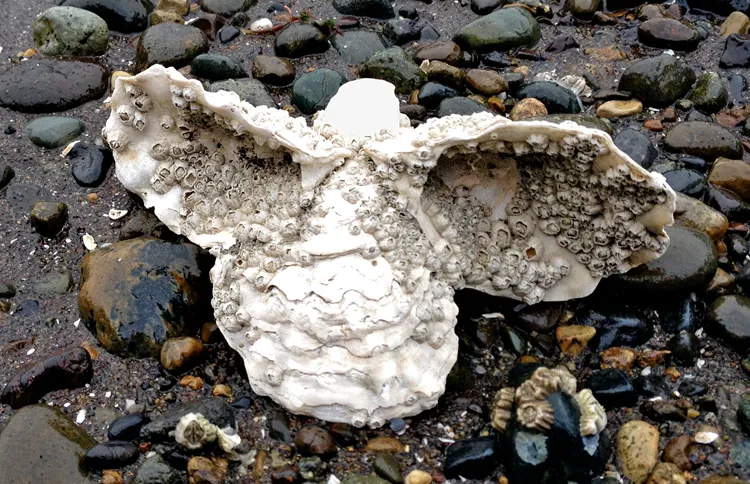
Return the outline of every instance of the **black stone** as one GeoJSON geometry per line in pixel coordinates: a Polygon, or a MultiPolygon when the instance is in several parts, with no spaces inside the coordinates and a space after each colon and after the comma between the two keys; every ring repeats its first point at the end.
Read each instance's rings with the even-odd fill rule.
{"type": "Polygon", "coordinates": [[[565,51],[569,49],[580,47],[579,43],[576,40],[572,35],[566,34],[562,34],[555,37],[545,49],[546,52],[557,53],[565,51]]]}
{"type": "Polygon", "coordinates": [[[13,168],[7,165],[2,165],[0,168],[0,190],[6,187],[14,177],[15,175],[13,168]]]}
{"type": "Polygon", "coordinates": [[[667,54],[662,54],[657,56],[637,61],[627,68],[621,77],[618,88],[620,90],[629,92],[636,98],[642,101],[646,106],[665,107],[684,96],[689,90],[696,78],[695,73],[681,60],[667,54]]]}
{"type": "Polygon", "coordinates": [[[119,32],[126,33],[139,32],[144,30],[148,25],[148,16],[154,10],[154,6],[149,0],[65,0],[60,5],[65,6],[81,8],[89,11],[101,17],[107,24],[109,29],[119,32]]]}
{"type": "Polygon", "coordinates": [[[638,164],[644,168],[648,169],[653,163],[658,153],[657,150],[646,134],[632,128],[626,128],[616,135],[613,140],[616,146],[622,150],[638,164]]]}
{"type": "Polygon", "coordinates": [[[750,36],[746,35],[733,34],[727,37],[724,50],[719,62],[719,66],[724,69],[750,66],[750,36]]]}
{"type": "Polygon", "coordinates": [[[730,295],[717,298],[711,305],[706,316],[707,328],[714,334],[718,336],[727,343],[736,348],[739,352],[744,352],[750,349],[750,297],[741,295],[730,295]]]}
{"type": "Polygon", "coordinates": [[[170,439],[169,432],[173,431],[180,419],[185,415],[189,413],[200,413],[210,422],[220,428],[231,427],[236,429],[236,420],[233,409],[224,399],[218,398],[205,398],[200,400],[189,402],[170,409],[160,416],[143,426],[140,431],[140,437],[142,441],[158,442],[170,439]]]}
{"type": "Polygon", "coordinates": [[[381,19],[389,19],[395,17],[395,12],[389,0],[333,0],[333,7],[339,12],[346,15],[351,15],[381,19]]]}
{"type": "Polygon", "coordinates": [[[621,370],[613,368],[609,368],[596,371],[586,380],[585,387],[591,390],[598,402],[608,409],[620,407],[632,407],[638,402],[638,395],[632,383],[626,374],[621,370]]]}
{"type": "Polygon", "coordinates": [[[596,351],[600,352],[611,347],[637,347],[648,341],[653,335],[653,326],[640,312],[629,309],[618,309],[614,308],[602,311],[593,309],[583,314],[579,321],[583,325],[597,327],[597,333],[595,337],[596,351]]]}
{"type": "Polygon", "coordinates": [[[398,11],[399,16],[404,18],[411,19],[415,20],[419,18],[419,14],[416,8],[409,6],[401,6],[398,11]]]}
{"type": "Polygon", "coordinates": [[[505,2],[502,0],[471,0],[470,9],[475,13],[479,15],[485,15],[490,13],[502,5],[505,2]]]}
{"type": "Polygon", "coordinates": [[[694,331],[697,325],[698,317],[696,310],[696,303],[691,295],[687,295],[679,298],[668,298],[668,300],[662,301],[658,304],[659,321],[663,330],[668,333],[678,333],[682,331],[694,331]]]}
{"type": "Polygon", "coordinates": [[[236,409],[249,409],[254,401],[252,397],[246,396],[242,396],[235,399],[231,404],[232,407],[236,409]]]}
{"type": "Polygon", "coordinates": [[[429,82],[420,87],[418,98],[419,103],[429,109],[436,109],[443,100],[457,96],[458,94],[455,89],[433,82],[429,82]]]}
{"type": "Polygon", "coordinates": [[[45,201],[39,201],[33,205],[30,215],[30,222],[33,228],[40,234],[47,237],[52,237],[58,233],[62,228],[67,220],[67,213],[68,215],[67,205],[61,202],[45,201]]]}
{"type": "Polygon", "coordinates": [[[427,110],[424,106],[417,104],[400,104],[400,112],[408,116],[410,120],[424,121],[427,116],[427,110]]]}
{"type": "Polygon", "coordinates": [[[116,469],[129,465],[137,461],[140,454],[138,447],[130,441],[108,441],[97,445],[90,449],[83,458],[84,465],[89,469],[93,470],[116,469]]]}
{"type": "Polygon", "coordinates": [[[151,420],[144,414],[139,412],[120,417],[112,421],[108,429],[108,439],[112,441],[131,441],[139,439],[140,428],[151,420]]]}
{"type": "Polygon", "coordinates": [[[494,51],[489,53],[482,56],[481,59],[484,65],[498,69],[506,68],[512,65],[511,61],[508,55],[504,53],[494,51]]]}
{"type": "Polygon", "coordinates": [[[546,400],[551,406],[554,412],[554,421],[549,432],[551,446],[562,451],[573,446],[577,446],[580,442],[580,410],[576,401],[572,395],[562,392],[553,392],[547,396],[546,400]]]}
{"type": "Polygon", "coordinates": [[[270,422],[269,436],[273,439],[288,444],[294,443],[294,439],[289,428],[289,420],[285,412],[275,412],[270,422]]]}
{"type": "Polygon", "coordinates": [[[678,391],[682,396],[690,398],[694,397],[703,396],[708,392],[708,388],[697,383],[691,380],[684,380],[678,387],[678,391]]]}
{"type": "Polygon", "coordinates": [[[528,341],[527,337],[523,332],[512,326],[505,324],[503,324],[498,327],[498,332],[504,348],[518,356],[520,356],[526,353],[528,349],[528,341]]]}
{"type": "Polygon", "coordinates": [[[515,425],[511,433],[511,439],[510,466],[506,464],[506,469],[510,467],[509,471],[509,475],[511,482],[518,482],[539,483],[544,482],[544,477],[545,473],[549,468],[550,454],[549,437],[541,433],[530,431],[520,430],[515,425]]]}
{"type": "Polygon", "coordinates": [[[554,82],[546,81],[537,81],[529,84],[521,88],[516,95],[517,99],[533,98],[537,99],[545,105],[549,114],[572,114],[579,113],[581,110],[577,96],[571,91],[554,82]]]}
{"type": "Polygon", "coordinates": [[[706,199],[708,205],[719,211],[733,221],[742,222],[750,221],[750,205],[732,192],[726,189],[709,184],[706,199]]]}
{"type": "Polygon", "coordinates": [[[741,261],[748,255],[748,245],[747,241],[743,235],[736,233],[734,233],[727,236],[725,242],[728,252],[732,257],[741,261]]]}
{"type": "Polygon", "coordinates": [[[425,42],[438,40],[441,36],[439,32],[431,25],[425,25],[420,31],[419,42],[425,42]]]}
{"type": "Polygon", "coordinates": [[[663,173],[669,185],[676,191],[695,198],[702,198],[707,186],[707,181],[705,175],[690,169],[677,169],[663,173]]]}
{"type": "Polygon", "coordinates": [[[516,388],[531,377],[536,370],[543,366],[539,363],[516,363],[511,369],[508,375],[508,379],[507,386],[516,388]]]}
{"type": "Polygon", "coordinates": [[[240,78],[249,77],[241,63],[229,57],[215,54],[202,54],[195,57],[190,64],[192,74],[200,78],[212,81],[216,81],[233,78],[240,78]]]}
{"type": "Polygon", "coordinates": [[[470,479],[483,479],[490,476],[498,466],[499,447],[494,437],[480,437],[456,441],[446,449],[444,471],[446,477],[451,478],[463,477],[470,479]]]}
{"type": "Polygon", "coordinates": [[[419,39],[422,28],[417,22],[418,21],[406,18],[404,19],[392,19],[387,21],[383,27],[383,35],[391,44],[398,45],[402,45],[419,39]]]}
{"type": "Polygon", "coordinates": [[[440,117],[448,116],[453,114],[468,115],[488,111],[486,107],[474,100],[465,97],[457,96],[451,98],[445,99],[441,102],[437,110],[437,116],[440,117]]]}
{"type": "Polygon", "coordinates": [[[205,34],[197,27],[168,22],[150,27],[140,36],[137,47],[135,68],[137,72],[144,70],[153,65],[160,64],[165,66],[178,68],[188,65],[196,56],[209,50],[208,40],[205,34]]]}
{"type": "Polygon", "coordinates": [[[218,33],[218,37],[221,43],[225,44],[230,42],[240,36],[241,32],[237,27],[233,26],[226,26],[221,29],[218,33]]]}
{"type": "Polygon", "coordinates": [[[648,398],[657,397],[661,397],[666,398],[670,396],[671,390],[664,377],[654,374],[648,375],[640,375],[633,381],[634,385],[640,395],[648,398]]]}
{"type": "Polygon", "coordinates": [[[79,185],[85,187],[96,187],[102,184],[106,180],[109,170],[113,163],[113,158],[111,150],[90,145],[85,142],[79,142],[70,150],[66,156],[71,167],[72,176],[79,185]]]}
{"type": "Polygon", "coordinates": [[[331,423],[328,428],[329,433],[331,434],[339,445],[343,447],[351,446],[357,443],[357,437],[351,425],[343,423],[331,423]]]}
{"type": "Polygon", "coordinates": [[[346,81],[343,75],[336,71],[325,68],[320,68],[312,72],[303,74],[294,83],[292,89],[292,102],[303,114],[312,114],[325,108],[328,103],[338,90],[346,81]]]}
{"type": "Polygon", "coordinates": [[[312,24],[300,23],[292,23],[279,32],[275,41],[275,52],[277,56],[292,58],[297,58],[309,55],[322,53],[329,49],[329,43],[323,33],[312,24]]]}
{"type": "Polygon", "coordinates": [[[16,111],[31,113],[45,113],[63,111],[80,105],[88,101],[97,99],[105,93],[108,82],[108,69],[96,60],[66,60],[40,59],[21,63],[0,74],[0,105],[16,111]]]}
{"type": "Polygon", "coordinates": [[[653,420],[659,422],[670,421],[683,422],[688,419],[686,413],[674,403],[670,401],[662,399],[660,400],[650,400],[646,401],[640,406],[640,410],[644,415],[653,420]]]}
{"type": "Polygon", "coordinates": [[[750,0],[687,0],[686,3],[692,9],[705,11],[717,14],[721,16],[727,16],[736,10],[747,14],[750,13],[750,0]]]}
{"type": "Polygon", "coordinates": [[[671,359],[677,364],[688,367],[694,364],[699,355],[700,343],[697,337],[692,332],[682,332],[670,338],[667,347],[671,352],[671,359]]]}
{"type": "Polygon", "coordinates": [[[702,173],[706,173],[709,166],[705,159],[698,157],[690,156],[686,156],[679,159],[679,162],[686,168],[702,173]]]}

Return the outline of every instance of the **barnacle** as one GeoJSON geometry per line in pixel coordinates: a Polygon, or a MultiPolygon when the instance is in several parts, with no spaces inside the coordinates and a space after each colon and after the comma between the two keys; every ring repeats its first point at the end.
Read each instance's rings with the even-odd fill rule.
{"type": "MultiPolygon", "coordinates": [[[[604,133],[567,122],[558,125],[535,121],[515,123],[486,113],[431,119],[414,130],[400,113],[392,85],[368,78],[345,84],[312,125],[281,110],[250,106],[230,92],[206,93],[198,80],[188,80],[172,68],[154,66],[136,76],[117,78],[110,102],[112,113],[101,136],[114,152],[119,181],[141,198],[169,228],[215,254],[213,307],[230,345],[243,356],[254,391],[275,399],[291,411],[335,421],[377,425],[392,418],[412,415],[436,405],[457,355],[455,289],[466,287],[530,303],[565,300],[590,294],[602,278],[662,255],[669,241],[662,227],[671,223],[675,195],[660,175],[647,172],[625,157],[604,133]]],[[[552,391],[575,392],[577,383],[565,369],[540,369],[514,392],[500,391],[492,425],[504,429],[515,407],[528,424],[545,429],[549,415],[543,401],[552,391]]],[[[195,422],[189,430],[197,435],[201,427],[195,422]]]]}
{"type": "Polygon", "coordinates": [[[491,424],[493,428],[499,431],[505,431],[512,416],[512,411],[515,392],[515,389],[511,387],[506,387],[499,390],[496,394],[492,403],[491,424]]]}
{"type": "Polygon", "coordinates": [[[578,403],[581,412],[580,423],[580,432],[582,436],[586,436],[593,435],[601,431],[606,427],[607,421],[606,413],[603,407],[596,399],[590,389],[585,389],[575,394],[575,398],[578,403]]]}
{"type": "Polygon", "coordinates": [[[550,429],[554,421],[554,411],[551,405],[546,400],[537,400],[520,404],[516,412],[517,414],[517,419],[520,424],[528,428],[542,431],[550,429]]]}
{"type": "Polygon", "coordinates": [[[201,448],[205,444],[213,442],[217,439],[217,434],[218,428],[206,419],[202,414],[188,413],[181,418],[175,428],[175,441],[188,449],[193,450],[201,448]]]}

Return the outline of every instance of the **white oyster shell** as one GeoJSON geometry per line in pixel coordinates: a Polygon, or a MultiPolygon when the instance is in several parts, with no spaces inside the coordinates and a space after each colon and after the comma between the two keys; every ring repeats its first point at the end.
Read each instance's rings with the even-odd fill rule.
{"type": "Polygon", "coordinates": [[[563,300],[589,295],[604,276],[621,272],[663,254],[669,241],[663,227],[672,223],[675,197],[661,175],[647,173],[616,148],[607,134],[571,123],[514,122],[488,114],[432,119],[414,130],[399,112],[392,86],[382,81],[363,79],[344,85],[312,127],[280,110],[251,106],[229,92],[207,93],[196,80],[187,80],[174,69],[155,66],[134,77],[119,77],[109,102],[112,112],[102,135],[114,152],[118,179],[145,202],[172,231],[183,234],[217,256],[212,275],[216,321],[232,347],[241,353],[254,391],[270,396],[291,411],[329,420],[377,426],[392,418],[413,415],[436,404],[457,356],[455,288],[469,287],[530,302],[563,300]]]}

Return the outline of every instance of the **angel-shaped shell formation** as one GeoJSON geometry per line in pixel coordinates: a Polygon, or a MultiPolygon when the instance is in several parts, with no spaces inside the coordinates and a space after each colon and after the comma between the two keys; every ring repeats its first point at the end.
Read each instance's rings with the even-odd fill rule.
{"type": "Polygon", "coordinates": [[[547,398],[551,393],[564,392],[574,397],[580,409],[580,436],[590,436],[598,433],[606,427],[607,420],[605,411],[588,388],[576,393],[576,380],[565,367],[560,366],[552,369],[541,367],[535,370],[531,377],[525,381],[517,388],[505,387],[497,392],[493,401],[491,420],[493,428],[502,432],[506,432],[515,408],[516,421],[524,427],[541,431],[549,430],[554,422],[554,411],[547,398]]]}
{"type": "Polygon", "coordinates": [[[661,176],[647,173],[618,150],[606,134],[570,123],[513,122],[487,114],[433,119],[416,129],[410,128],[388,82],[366,79],[346,83],[312,127],[281,110],[251,106],[229,92],[209,93],[171,68],[155,66],[134,77],[118,77],[109,105],[113,109],[102,136],[114,151],[119,181],[140,197],[172,231],[183,234],[215,255],[213,305],[217,322],[229,342],[243,356],[254,391],[272,397],[291,411],[355,425],[379,425],[391,418],[412,415],[436,404],[457,354],[455,288],[469,287],[530,302],[587,296],[602,278],[659,256],[669,243],[663,227],[672,222],[674,195],[661,176]]]}

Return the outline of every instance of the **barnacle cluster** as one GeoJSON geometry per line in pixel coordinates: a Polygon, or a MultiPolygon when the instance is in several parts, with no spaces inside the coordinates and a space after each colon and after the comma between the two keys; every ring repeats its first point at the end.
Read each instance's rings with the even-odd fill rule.
{"type": "MultiPolygon", "coordinates": [[[[173,69],[155,66],[132,78],[118,78],[109,104],[113,111],[101,135],[114,152],[120,182],[140,197],[172,231],[183,234],[215,255],[213,305],[217,322],[231,346],[242,354],[254,391],[273,397],[291,411],[358,425],[379,425],[391,418],[412,415],[435,405],[457,356],[455,289],[466,287],[531,302],[587,296],[602,278],[661,255],[669,242],[662,227],[671,223],[675,196],[660,176],[643,171],[616,148],[606,134],[568,123],[560,126],[541,122],[514,123],[488,114],[433,119],[414,130],[401,122],[394,97],[371,99],[379,90],[368,84],[366,96],[357,92],[358,83],[383,83],[375,80],[358,80],[341,88],[351,96],[320,116],[313,127],[283,111],[241,102],[234,92],[205,93],[198,81],[188,80],[173,69]],[[346,128],[361,116],[354,104],[364,96],[372,109],[381,109],[391,121],[367,135],[346,128]]],[[[517,392],[574,391],[568,378],[549,369],[532,388],[498,395],[497,428],[513,415],[532,428],[545,429],[552,423],[550,409],[540,397],[516,402],[517,392]]],[[[588,428],[601,426],[601,415],[592,410],[583,420],[588,428]]]]}
{"type": "Polygon", "coordinates": [[[561,366],[556,368],[538,367],[529,378],[516,388],[504,387],[497,392],[493,401],[491,421],[493,428],[501,432],[507,431],[513,418],[523,428],[544,432],[550,429],[554,421],[554,410],[548,399],[551,394],[561,392],[572,396],[576,400],[580,417],[580,436],[585,437],[597,434],[606,427],[607,420],[605,411],[588,388],[576,393],[576,380],[565,367],[561,366]]]}

